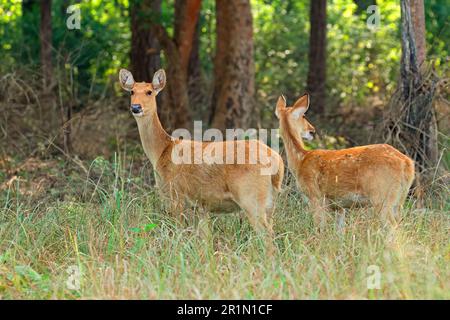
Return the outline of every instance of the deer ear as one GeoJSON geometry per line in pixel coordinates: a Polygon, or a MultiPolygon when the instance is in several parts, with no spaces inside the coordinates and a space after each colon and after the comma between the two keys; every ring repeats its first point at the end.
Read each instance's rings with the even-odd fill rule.
{"type": "Polygon", "coordinates": [[[286,107],[286,100],[284,96],[282,94],[278,99],[276,106],[275,113],[276,117],[279,118],[280,118],[280,111],[285,109],[286,107]]]}
{"type": "Polygon", "coordinates": [[[297,100],[293,106],[293,109],[292,114],[295,119],[298,119],[305,114],[309,107],[310,102],[309,95],[310,94],[306,93],[304,95],[297,100]]]}
{"type": "Polygon", "coordinates": [[[159,69],[154,75],[153,77],[152,84],[154,90],[158,93],[165,87],[166,83],[166,74],[164,70],[163,69],[159,69]]]}
{"type": "Polygon", "coordinates": [[[121,85],[124,90],[131,91],[135,83],[135,81],[131,72],[125,69],[121,69],[119,73],[119,81],[121,85]]]}

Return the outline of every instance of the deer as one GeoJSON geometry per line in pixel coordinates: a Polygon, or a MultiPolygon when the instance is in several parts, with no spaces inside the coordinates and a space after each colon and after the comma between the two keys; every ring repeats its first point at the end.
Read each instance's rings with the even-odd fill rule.
{"type": "Polygon", "coordinates": [[[305,93],[291,106],[287,106],[286,100],[283,95],[278,98],[275,111],[276,116],[279,120],[280,135],[285,147],[287,158],[287,166],[295,177],[297,186],[308,198],[315,225],[321,228],[325,225],[330,205],[337,204],[342,206],[355,205],[372,206],[385,222],[396,224],[399,220],[399,211],[405,201],[415,176],[414,161],[407,156],[388,144],[377,144],[360,146],[338,150],[306,150],[303,140],[312,141],[316,132],[313,125],[305,118],[305,114],[309,108],[310,102],[309,94],[305,93]]]}
{"type": "MultiPolygon", "coordinates": [[[[277,152],[258,140],[248,140],[202,141],[174,138],[165,131],[158,117],[156,96],[162,91],[166,84],[166,72],[162,69],[158,70],[154,75],[151,83],[135,81],[131,72],[122,68],[119,73],[120,86],[131,94],[130,110],[136,121],[142,145],[145,153],[152,165],[157,188],[169,204],[169,210],[171,214],[182,214],[185,207],[195,205],[213,212],[231,212],[242,208],[252,227],[258,232],[265,234],[267,242],[273,238],[273,218],[275,198],[281,190],[284,173],[284,164],[282,158],[277,152]],[[247,161],[253,147],[267,155],[267,161],[257,161],[256,163],[231,161],[218,161],[212,162],[193,161],[189,163],[180,162],[173,156],[179,154],[180,150],[189,150],[195,160],[201,159],[207,150],[244,150],[247,161]]],[[[236,160],[237,154],[232,154],[232,160],[236,160]]],[[[223,157],[230,156],[225,151],[223,157]]]]}

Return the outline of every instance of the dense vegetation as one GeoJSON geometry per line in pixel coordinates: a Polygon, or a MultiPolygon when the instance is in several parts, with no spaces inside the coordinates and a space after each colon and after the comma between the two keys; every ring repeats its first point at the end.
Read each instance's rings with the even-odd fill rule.
{"type": "MultiPolygon", "coordinates": [[[[383,98],[389,95],[395,87],[398,78],[400,55],[400,34],[399,30],[400,10],[397,1],[378,0],[377,4],[382,15],[379,27],[374,31],[366,26],[368,13],[359,10],[353,0],[332,0],[328,6],[328,89],[330,93],[329,104],[330,112],[342,104],[366,105],[369,97],[376,95],[383,98]]],[[[81,30],[70,30],[66,28],[65,0],[54,0],[53,5],[53,44],[58,67],[71,69],[79,98],[83,99],[88,91],[100,97],[105,87],[115,80],[118,67],[129,65],[130,34],[128,0],[102,1],[84,1],[79,4],[82,14],[81,30]]],[[[304,92],[308,64],[309,18],[308,1],[253,0],[256,76],[256,83],[259,101],[269,109],[273,108],[273,100],[281,91],[293,98],[304,92]]],[[[0,53],[3,62],[1,67],[3,73],[14,71],[19,67],[37,67],[39,60],[39,16],[33,13],[30,18],[22,16],[20,0],[3,0],[0,9],[0,34],[2,38],[0,53]]],[[[448,41],[450,37],[448,23],[449,7],[436,0],[425,1],[426,12],[428,51],[438,70],[443,73],[449,52],[448,41]]],[[[204,0],[200,20],[200,53],[203,72],[206,78],[211,79],[215,46],[215,26],[214,1],[204,0]]],[[[172,32],[173,0],[163,2],[162,24],[172,32]]]]}
{"type": "MultiPolygon", "coordinates": [[[[219,298],[280,299],[287,298],[450,299],[450,255],[449,128],[448,89],[450,42],[449,5],[437,0],[425,0],[427,65],[440,80],[433,102],[438,128],[436,132],[439,147],[438,164],[426,169],[427,180],[415,184],[403,211],[403,220],[397,229],[383,226],[378,216],[363,208],[337,211],[324,233],[316,233],[305,200],[288,172],[276,205],[275,226],[277,253],[269,260],[262,244],[247,222],[238,213],[201,219],[194,208],[186,213],[193,220],[183,225],[169,217],[155,189],[152,167],[142,150],[135,122],[128,110],[129,97],[118,85],[118,69],[131,67],[132,27],[129,6],[145,0],[51,1],[51,14],[53,81],[51,91],[42,81],[39,0],[0,0],[0,223],[0,299],[21,298],[33,299],[60,298],[219,298]],[[73,3],[81,10],[81,29],[67,29],[67,6],[73,3]],[[373,269],[381,271],[381,285],[371,290],[367,284],[373,269]],[[67,284],[75,266],[80,273],[80,287],[74,288],[67,284]]],[[[350,0],[327,0],[326,103],[324,114],[315,113],[313,102],[309,114],[320,133],[319,139],[307,144],[308,148],[337,148],[383,141],[382,124],[399,84],[402,47],[401,12],[398,0],[357,1],[350,0]],[[380,24],[375,30],[367,27],[368,14],[361,3],[376,3],[381,13],[380,24]]],[[[290,103],[306,90],[308,84],[310,33],[310,0],[251,0],[255,95],[253,125],[265,128],[275,128],[279,125],[273,113],[276,99],[283,93],[290,103]]],[[[194,99],[189,95],[192,120],[209,121],[213,104],[216,66],[216,0],[202,0],[198,26],[198,60],[200,64],[194,99]]],[[[158,17],[143,15],[144,21],[155,19],[171,38],[175,38],[176,0],[163,0],[158,17]]],[[[166,70],[172,65],[164,48],[158,57],[166,70]]]]}

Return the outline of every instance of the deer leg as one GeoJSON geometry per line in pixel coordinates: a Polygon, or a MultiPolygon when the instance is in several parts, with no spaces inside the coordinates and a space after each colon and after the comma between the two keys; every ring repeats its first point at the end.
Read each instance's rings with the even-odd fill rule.
{"type": "Polygon", "coordinates": [[[208,243],[212,243],[212,233],[211,218],[209,212],[210,211],[204,210],[206,209],[201,208],[199,214],[198,224],[197,227],[198,235],[208,243]]]}
{"type": "Polygon", "coordinates": [[[273,239],[273,232],[272,221],[273,207],[271,195],[266,192],[258,192],[260,193],[252,196],[248,194],[239,196],[237,201],[236,201],[245,212],[248,219],[253,228],[258,234],[263,236],[267,252],[269,256],[273,255],[274,250],[273,239]]]}
{"type": "Polygon", "coordinates": [[[186,216],[184,213],[185,209],[184,200],[171,183],[166,188],[162,188],[160,192],[161,196],[165,199],[166,205],[167,210],[170,216],[182,225],[186,222],[186,216]]]}
{"type": "Polygon", "coordinates": [[[324,228],[327,222],[328,214],[328,210],[327,206],[328,202],[324,195],[319,195],[321,194],[317,192],[313,194],[309,193],[308,198],[310,202],[310,209],[312,213],[315,227],[319,228],[319,231],[324,228]]]}
{"type": "Polygon", "coordinates": [[[399,221],[400,215],[398,202],[400,197],[394,193],[395,194],[386,195],[382,197],[374,197],[376,198],[371,200],[375,211],[375,213],[379,214],[384,222],[389,223],[395,226],[399,221]]]}
{"type": "Polygon", "coordinates": [[[393,225],[397,225],[401,217],[400,212],[401,206],[407,194],[402,185],[402,181],[398,180],[392,181],[388,183],[384,180],[375,178],[368,186],[367,191],[371,203],[374,209],[374,212],[380,216],[384,223],[389,223],[393,225]]]}
{"type": "Polygon", "coordinates": [[[318,185],[313,181],[303,181],[300,185],[304,186],[303,190],[309,201],[309,207],[311,214],[312,212],[314,222],[314,226],[319,229],[319,231],[325,227],[327,220],[328,213],[327,210],[327,206],[328,202],[326,198],[322,193],[318,185]]]}

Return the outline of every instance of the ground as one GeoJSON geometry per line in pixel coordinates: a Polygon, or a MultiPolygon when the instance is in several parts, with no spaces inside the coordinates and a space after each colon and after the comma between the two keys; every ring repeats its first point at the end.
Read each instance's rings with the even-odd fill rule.
{"type": "Polygon", "coordinates": [[[60,157],[48,159],[25,158],[4,158],[1,163],[0,208],[0,299],[61,299],[92,298],[131,299],[336,299],[450,299],[450,259],[448,186],[441,186],[438,196],[421,205],[412,197],[403,210],[404,219],[396,230],[382,225],[379,217],[364,209],[349,210],[343,215],[336,214],[325,230],[319,234],[314,228],[306,204],[289,177],[278,200],[275,217],[276,251],[273,257],[267,256],[261,241],[240,213],[217,215],[206,221],[194,220],[182,226],[166,214],[152,183],[151,166],[144,158],[119,154],[110,161],[100,158],[83,164],[60,157]]]}

